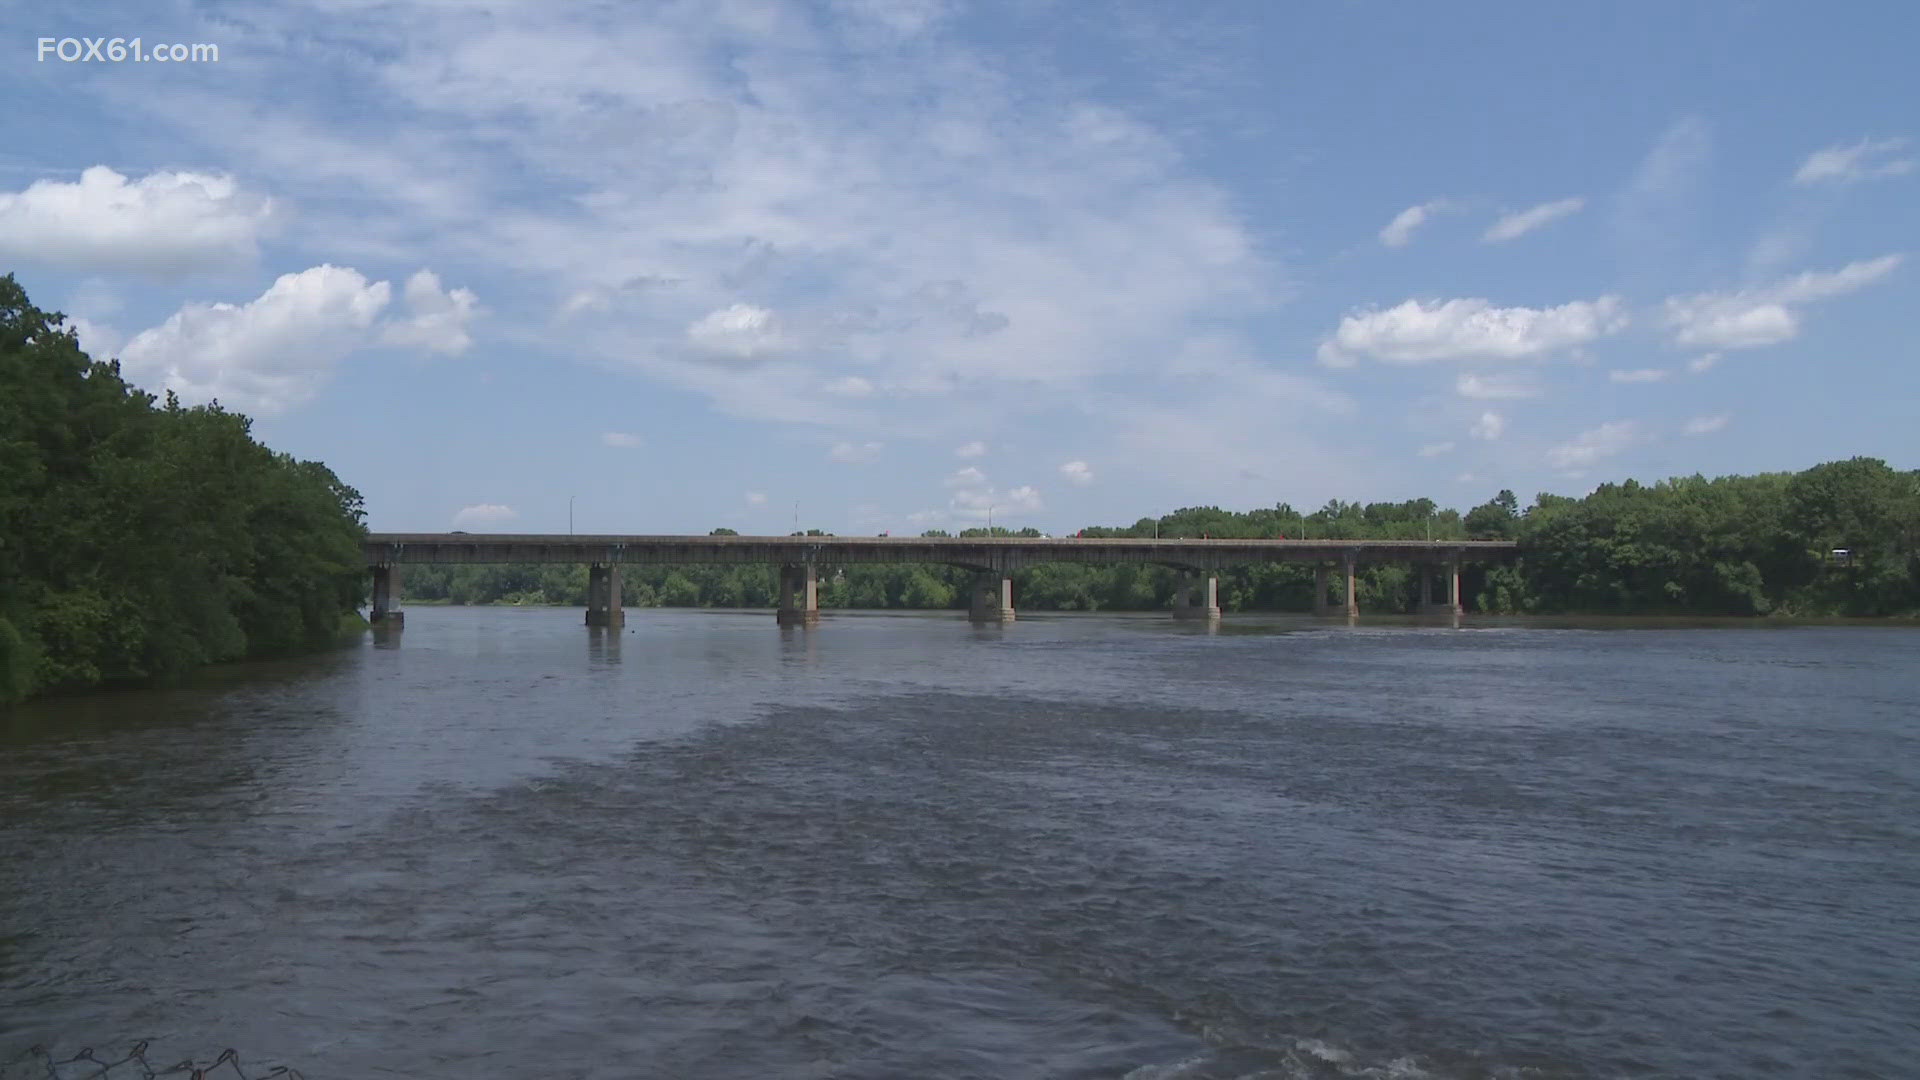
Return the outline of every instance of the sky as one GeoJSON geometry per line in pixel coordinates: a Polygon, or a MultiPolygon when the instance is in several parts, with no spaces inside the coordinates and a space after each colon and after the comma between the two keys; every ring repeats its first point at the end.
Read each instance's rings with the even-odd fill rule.
{"type": "Polygon", "coordinates": [[[373,530],[625,533],[911,533],[992,524],[1060,533],[1208,504],[1235,510],[1427,498],[1464,510],[1504,490],[1580,495],[1607,481],[1791,470],[1861,454],[1920,468],[1916,237],[1920,235],[1920,8],[1908,3],[1627,2],[1596,5],[964,0],[97,2],[0,1],[0,266],[138,386],[248,413],[266,444],[328,465],[363,494],[373,530]],[[137,37],[185,60],[112,61],[108,42],[137,37]]]}

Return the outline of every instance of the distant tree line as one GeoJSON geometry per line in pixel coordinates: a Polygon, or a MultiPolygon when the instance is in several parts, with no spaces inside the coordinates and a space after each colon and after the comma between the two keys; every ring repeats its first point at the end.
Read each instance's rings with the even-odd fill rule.
{"type": "MultiPolygon", "coordinates": [[[[1542,493],[1524,511],[1510,490],[1461,515],[1426,499],[1364,505],[1336,500],[1308,514],[1285,504],[1244,513],[1199,506],[1117,527],[1090,527],[1077,534],[1092,537],[1162,537],[1380,539],[1512,539],[1520,555],[1506,564],[1470,564],[1463,570],[1463,597],[1471,609],[1496,613],[1875,616],[1920,614],[1920,472],[1898,472],[1877,459],[1855,458],[1792,473],[1604,485],[1582,500],[1542,493]]],[[[1013,573],[1016,607],[1029,610],[1085,611],[1165,609],[1178,583],[1177,571],[1159,567],[1046,564],[1013,573]]],[[[585,567],[520,565],[408,567],[405,588],[409,599],[460,603],[585,603],[585,567]]],[[[966,607],[968,571],[942,565],[851,565],[823,568],[819,602],[828,608],[933,609],[966,607]]],[[[768,607],[776,600],[771,566],[623,567],[623,600],[630,607],[768,607]]],[[[1227,611],[1310,609],[1314,570],[1302,564],[1253,564],[1220,573],[1220,603],[1227,611]]],[[[1391,563],[1362,567],[1356,586],[1363,611],[1408,613],[1420,599],[1417,569],[1391,563]]],[[[966,529],[959,536],[1040,536],[1038,530],[966,529]]]]}
{"type": "Polygon", "coordinates": [[[323,466],[271,451],[251,438],[249,419],[214,406],[182,408],[170,393],[163,403],[123,382],[117,364],[90,361],[59,314],[35,309],[12,276],[0,277],[0,704],[46,690],[106,683],[164,681],[209,662],[292,653],[337,641],[364,592],[361,498],[323,466]]]}

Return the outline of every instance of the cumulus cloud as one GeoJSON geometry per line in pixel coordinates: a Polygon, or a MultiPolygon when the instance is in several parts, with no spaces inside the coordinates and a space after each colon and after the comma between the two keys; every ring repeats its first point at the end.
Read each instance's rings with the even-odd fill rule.
{"type": "Polygon", "coordinates": [[[106,360],[117,356],[124,339],[118,331],[106,324],[76,316],[66,316],[65,325],[73,331],[82,350],[95,360],[106,360]]]}
{"type": "Polygon", "coordinates": [[[1062,464],[1059,469],[1060,473],[1071,482],[1077,485],[1086,485],[1091,483],[1094,478],[1093,471],[1085,461],[1073,460],[1062,464]]]}
{"type": "Polygon", "coordinates": [[[761,506],[766,504],[767,500],[767,495],[761,492],[749,491],[744,494],[745,502],[750,506],[761,506]]]}
{"type": "Polygon", "coordinates": [[[1699,436],[1717,432],[1725,428],[1731,419],[1729,414],[1720,414],[1690,418],[1683,426],[1683,434],[1690,436],[1699,436]]]}
{"type": "Polygon", "coordinates": [[[1616,455],[1630,446],[1641,437],[1639,425],[1633,421],[1613,421],[1586,431],[1567,442],[1551,448],[1547,452],[1547,459],[1552,466],[1559,469],[1577,469],[1590,466],[1605,458],[1616,455]]]}
{"type": "Polygon", "coordinates": [[[1713,368],[1721,358],[1722,354],[1718,352],[1710,352],[1694,358],[1688,362],[1688,370],[1694,374],[1701,374],[1713,368]]]}
{"type": "Polygon", "coordinates": [[[1414,234],[1432,215],[1445,208],[1444,200],[1434,200],[1406,208],[1399,213],[1378,233],[1381,243],[1390,247],[1402,247],[1410,242],[1414,234]]]}
{"type": "Polygon", "coordinates": [[[1750,348],[1777,344],[1798,336],[1802,308],[1810,303],[1851,292],[1882,279],[1895,270],[1904,259],[1901,254],[1889,254],[1874,259],[1857,261],[1833,271],[1809,271],[1764,288],[1673,297],[1665,301],[1665,322],[1679,345],[1720,349],[1750,348]]]}
{"type": "MultiPolygon", "coordinates": [[[[184,402],[199,403],[217,399],[234,409],[266,415],[281,412],[310,400],[331,378],[340,361],[352,353],[381,344],[407,344],[446,351],[466,338],[447,310],[433,308],[433,298],[451,299],[431,274],[417,275],[408,287],[421,302],[403,319],[381,323],[393,290],[387,281],[370,281],[354,269],[323,265],[280,276],[263,294],[248,303],[189,303],[160,325],[135,334],[119,351],[124,370],[132,381],[148,388],[174,391],[184,402]]],[[[472,313],[471,293],[454,289],[470,299],[453,302],[454,308],[472,313]]]]}
{"type": "Polygon", "coordinates": [[[765,356],[783,348],[783,340],[770,310],[745,303],[736,303],[724,308],[712,311],[690,325],[686,332],[688,341],[701,353],[715,357],[744,360],[765,356]]]}
{"type": "Polygon", "coordinates": [[[844,463],[868,463],[876,460],[883,448],[883,443],[870,441],[858,444],[843,441],[835,444],[830,448],[828,456],[833,461],[844,463]]]}
{"type": "Polygon", "coordinates": [[[952,519],[980,521],[991,514],[998,518],[1014,514],[1036,512],[1044,508],[1039,491],[1031,485],[1021,485],[1005,491],[998,490],[979,469],[968,465],[947,476],[943,482],[951,492],[947,511],[925,511],[910,516],[910,520],[923,524],[952,519]]]}
{"type": "Polygon", "coordinates": [[[1663,381],[1668,378],[1671,373],[1665,369],[1644,368],[1640,369],[1614,369],[1609,372],[1609,380],[1616,383],[1645,383],[1663,381]]]}
{"type": "Polygon", "coordinates": [[[1502,415],[1493,411],[1484,411],[1468,431],[1472,437],[1486,441],[1497,440],[1505,430],[1505,421],[1502,415]]]}
{"type": "Polygon", "coordinates": [[[984,456],[988,449],[985,443],[980,441],[970,441],[956,448],[955,455],[963,459],[974,459],[984,456]]]}
{"type": "Polygon", "coordinates": [[[135,383],[174,391],[189,403],[216,400],[245,411],[272,414],[302,403],[314,396],[343,358],[368,344],[378,317],[389,301],[390,287],[386,282],[370,282],[354,269],[324,265],[282,276],[259,297],[244,304],[187,304],[161,325],[136,334],[122,349],[123,368],[135,383]]]}
{"type": "Polygon", "coordinates": [[[1583,197],[1571,197],[1538,205],[1528,209],[1503,215],[1486,232],[1481,239],[1485,243],[1498,243],[1512,240],[1579,211],[1587,204],[1583,197]]]}
{"type": "Polygon", "coordinates": [[[1541,391],[1531,384],[1509,376],[1486,376],[1463,373],[1456,380],[1455,389],[1460,396],[1473,399],[1488,400],[1509,400],[1529,398],[1539,396],[1541,391]]]}
{"type": "Polygon", "coordinates": [[[636,434],[621,432],[606,432],[600,437],[603,445],[614,448],[628,449],[637,448],[643,445],[643,440],[636,434]]]}
{"type": "Polygon", "coordinates": [[[449,354],[464,352],[472,343],[465,326],[478,313],[478,300],[473,292],[464,288],[443,290],[439,277],[431,271],[422,269],[410,277],[402,293],[409,313],[388,323],[383,332],[383,341],[392,345],[449,354]]]}
{"type": "Polygon", "coordinates": [[[494,504],[477,504],[464,507],[454,514],[452,520],[452,527],[480,526],[485,527],[497,526],[516,519],[518,515],[514,509],[506,505],[494,504]]]}
{"type": "Polygon", "coordinates": [[[1914,158],[1897,156],[1907,145],[1907,140],[1899,137],[1878,140],[1864,139],[1852,145],[1839,145],[1816,151],[1807,158],[1796,172],[1792,182],[1804,186],[1825,183],[1851,183],[1873,178],[1908,174],[1916,169],[1914,158]]]}
{"type": "Polygon", "coordinates": [[[1448,453],[1455,449],[1456,443],[1449,441],[1423,445],[1417,452],[1420,457],[1429,458],[1448,453]]]}
{"type": "Polygon", "coordinates": [[[1318,353],[1321,363],[1331,367],[1350,367],[1363,357],[1400,365],[1449,360],[1525,360],[1581,346],[1623,329],[1628,320],[1618,299],[1610,296],[1591,301],[1575,301],[1553,308],[1497,307],[1486,299],[1409,300],[1386,310],[1366,310],[1343,318],[1336,331],[1321,343],[1318,353]]]}
{"type": "Polygon", "coordinates": [[[30,261],[87,271],[127,271],[167,276],[251,262],[275,215],[272,201],[244,190],[229,175],[158,171],[134,181],[104,165],[86,169],[76,182],[41,180],[16,193],[0,193],[0,261],[30,261]]]}

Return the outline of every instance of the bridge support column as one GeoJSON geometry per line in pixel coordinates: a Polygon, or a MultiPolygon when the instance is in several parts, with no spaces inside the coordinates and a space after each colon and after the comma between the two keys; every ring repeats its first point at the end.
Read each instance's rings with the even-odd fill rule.
{"type": "Polygon", "coordinates": [[[810,626],[819,622],[817,571],[813,564],[789,564],[781,565],[779,570],[777,624],[781,626],[810,626]]]}
{"type": "Polygon", "coordinates": [[[1357,598],[1357,558],[1349,553],[1344,557],[1343,564],[1345,580],[1345,600],[1343,612],[1347,617],[1356,617],[1359,613],[1357,598]]]}
{"type": "Polygon", "coordinates": [[[591,564],[589,570],[588,596],[585,623],[591,627],[620,627],[624,621],[624,612],[621,596],[621,580],[619,566],[609,564],[591,564]]]}
{"type": "Polygon", "coordinates": [[[377,626],[381,625],[396,627],[403,625],[404,614],[400,609],[402,590],[402,572],[399,564],[376,564],[372,568],[372,587],[369,622],[377,626]]]}
{"type": "Polygon", "coordinates": [[[1218,620],[1221,616],[1217,595],[1217,576],[1210,574],[1199,574],[1189,573],[1184,575],[1173,597],[1173,617],[1178,620],[1218,620]]]}
{"type": "Polygon", "coordinates": [[[1463,614],[1463,605],[1461,591],[1461,566],[1459,558],[1456,556],[1449,559],[1447,566],[1448,592],[1447,613],[1457,617],[1463,614]]]}
{"type": "Polygon", "coordinates": [[[1312,612],[1315,616],[1325,616],[1329,614],[1328,590],[1331,573],[1329,565],[1323,563],[1316,563],[1314,569],[1314,590],[1312,612]]]}
{"type": "Polygon", "coordinates": [[[1006,623],[1015,621],[1011,578],[1000,571],[975,571],[972,577],[969,610],[969,620],[976,623],[1006,623]]]}

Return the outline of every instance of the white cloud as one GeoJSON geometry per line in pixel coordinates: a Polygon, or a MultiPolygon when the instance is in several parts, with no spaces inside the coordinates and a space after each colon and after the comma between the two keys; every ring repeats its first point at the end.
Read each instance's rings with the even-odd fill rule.
{"type": "Polygon", "coordinates": [[[883,444],[879,442],[868,442],[857,444],[843,441],[835,444],[829,450],[829,458],[834,461],[845,463],[870,463],[878,457],[883,448],[883,444]]]}
{"type": "Polygon", "coordinates": [[[1060,473],[1071,482],[1077,485],[1086,485],[1092,482],[1094,475],[1090,467],[1085,461],[1076,460],[1063,463],[1059,469],[1060,473]]]}
{"type": "Polygon", "coordinates": [[[315,397],[347,355],[381,344],[405,344],[442,351],[464,347],[466,336],[461,324],[474,309],[472,294],[463,289],[442,293],[436,276],[423,271],[408,284],[414,314],[404,319],[380,322],[393,292],[388,282],[368,280],[355,269],[323,265],[280,276],[260,297],[246,303],[188,303],[161,325],[135,334],[119,352],[129,379],[150,389],[175,391],[184,402],[199,403],[216,399],[236,410],[265,415],[286,411],[315,397]]]}
{"type": "Polygon", "coordinates": [[[1456,443],[1449,441],[1423,445],[1417,452],[1420,457],[1429,458],[1448,453],[1455,449],[1456,443]]]}
{"type": "Polygon", "coordinates": [[[1006,508],[1014,512],[1037,512],[1044,508],[1039,491],[1030,485],[1025,485],[1011,489],[1005,494],[1006,508]]]}
{"type": "Polygon", "coordinates": [[[1800,306],[1853,291],[1886,277],[1904,261],[1901,254],[1892,254],[1851,263],[1837,270],[1806,272],[1764,288],[1673,297],[1665,301],[1665,321],[1679,345],[1720,349],[1748,348],[1777,344],[1794,338],[1800,330],[1800,306]]]}
{"type": "Polygon", "coordinates": [[[1711,369],[1718,363],[1722,356],[1720,352],[1710,352],[1696,357],[1689,361],[1687,365],[1689,372],[1696,374],[1701,374],[1711,369]]]}
{"type": "Polygon", "coordinates": [[[1664,381],[1672,374],[1664,369],[1644,368],[1642,369],[1614,369],[1609,372],[1609,380],[1616,383],[1644,383],[1664,381]]]}
{"type": "Polygon", "coordinates": [[[472,343],[465,326],[478,312],[478,300],[473,292],[464,288],[443,290],[438,275],[422,268],[410,277],[403,291],[403,296],[410,313],[407,317],[388,322],[381,339],[391,345],[424,349],[447,354],[457,354],[466,350],[472,343]]]}
{"type": "Polygon", "coordinates": [[[1549,463],[1557,469],[1576,469],[1590,466],[1605,458],[1616,455],[1630,446],[1640,438],[1640,427],[1635,421],[1615,421],[1606,423],[1582,433],[1566,443],[1551,448],[1546,452],[1549,463]]]}
{"type": "Polygon", "coordinates": [[[911,517],[917,524],[954,518],[965,520],[984,520],[990,513],[997,519],[1011,514],[1036,512],[1044,508],[1038,490],[1030,485],[1023,485],[1004,492],[993,486],[979,469],[967,465],[949,476],[942,483],[952,491],[946,511],[928,511],[911,517]]]}
{"type": "Polygon", "coordinates": [[[1319,360],[1327,366],[1347,367],[1368,356],[1385,363],[1416,364],[1439,360],[1511,360],[1530,359],[1581,346],[1624,328],[1628,320],[1617,297],[1604,297],[1591,301],[1574,301],[1554,308],[1496,307],[1485,299],[1409,300],[1386,310],[1366,310],[1343,318],[1336,331],[1319,345],[1319,360]]]}
{"type": "Polygon", "coordinates": [[[1826,148],[1812,153],[1796,172],[1792,182],[1803,186],[1824,183],[1850,183],[1872,178],[1907,174],[1915,171],[1916,163],[1912,158],[1895,156],[1906,147],[1907,141],[1901,137],[1878,140],[1865,139],[1850,146],[1840,145],[1826,148]]]}
{"type": "Polygon", "coordinates": [[[1689,419],[1683,426],[1683,434],[1690,436],[1698,436],[1718,432],[1727,426],[1731,418],[1729,414],[1702,416],[1689,419]]]}
{"type": "Polygon", "coordinates": [[[117,356],[124,340],[121,334],[111,326],[76,316],[69,315],[65,320],[65,325],[73,330],[82,350],[95,360],[106,360],[117,356]]]}
{"type": "Polygon", "coordinates": [[[643,445],[643,439],[636,434],[620,432],[606,432],[600,437],[603,445],[614,448],[630,449],[639,447],[643,445]]]}
{"type": "Polygon", "coordinates": [[[1402,247],[1410,242],[1414,232],[1426,222],[1431,216],[1445,207],[1445,200],[1435,200],[1406,208],[1399,213],[1378,233],[1381,243],[1390,247],[1402,247]]]}
{"type": "Polygon", "coordinates": [[[784,341],[775,324],[773,313],[767,309],[744,303],[736,303],[724,308],[711,311],[690,325],[686,332],[688,340],[697,350],[707,355],[733,359],[751,359],[775,352],[784,347],[784,341]]]}
{"type": "Polygon", "coordinates": [[[856,376],[847,376],[830,382],[826,387],[826,392],[839,397],[852,398],[863,398],[871,396],[874,392],[873,384],[866,379],[856,376]]]}
{"type": "Polygon", "coordinates": [[[761,506],[766,504],[767,500],[767,494],[760,492],[749,491],[745,493],[744,498],[746,503],[751,506],[761,506]]]}
{"type": "Polygon", "coordinates": [[[1489,441],[1498,439],[1505,430],[1505,421],[1502,415],[1493,411],[1484,411],[1468,431],[1473,438],[1489,441]]]}
{"type": "Polygon", "coordinates": [[[1585,207],[1586,199],[1576,196],[1542,204],[1524,210],[1503,215],[1482,237],[1483,243],[1498,243],[1512,240],[1538,229],[1554,221],[1577,212],[1585,207]]]}
{"type": "Polygon", "coordinates": [[[955,455],[963,459],[974,459],[985,455],[988,449],[985,443],[980,441],[970,441],[956,448],[955,455]]]}
{"type": "Polygon", "coordinates": [[[1481,478],[1471,472],[1464,472],[1454,476],[1454,483],[1464,485],[1482,483],[1481,478]]]}
{"type": "Polygon", "coordinates": [[[191,403],[218,400],[239,410],[270,415],[310,400],[328,380],[339,360],[368,344],[377,318],[389,301],[390,287],[386,282],[369,282],[355,270],[325,265],[282,276],[258,298],[245,304],[187,304],[161,325],[135,335],[122,349],[123,366],[131,379],[141,385],[172,390],[191,403]]]}
{"type": "Polygon", "coordinates": [[[231,176],[158,170],[134,182],[106,166],[86,168],[76,182],[40,180],[18,193],[0,193],[0,260],[34,261],[89,271],[127,271],[167,276],[252,262],[257,253],[257,242],[274,221],[272,202],[241,189],[231,176]]]}
{"type": "Polygon", "coordinates": [[[1488,400],[1511,400],[1538,397],[1542,391],[1529,383],[1507,376],[1485,376],[1463,373],[1456,378],[1455,391],[1461,396],[1473,399],[1488,400]]]}
{"type": "Polygon", "coordinates": [[[516,519],[519,514],[509,506],[497,504],[476,504],[464,507],[453,516],[451,525],[455,527],[478,526],[497,526],[516,519]]]}

